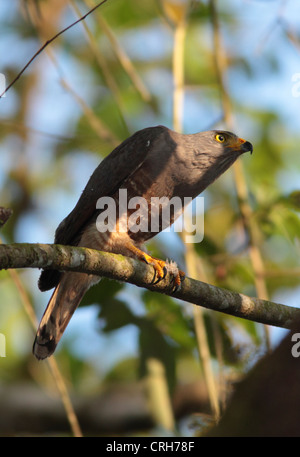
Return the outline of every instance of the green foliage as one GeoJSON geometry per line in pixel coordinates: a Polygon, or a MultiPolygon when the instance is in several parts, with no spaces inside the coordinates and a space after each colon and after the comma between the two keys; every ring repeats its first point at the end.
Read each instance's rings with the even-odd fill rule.
{"type": "MultiPolygon", "coordinates": [[[[52,242],[55,228],[73,207],[93,169],[87,157],[99,162],[114,148],[114,140],[121,141],[137,129],[162,123],[172,128],[173,79],[172,58],[175,25],[168,22],[160,1],[109,1],[89,18],[87,24],[97,44],[97,49],[107,68],[107,75],[100,67],[80,24],[50,46],[56,62],[44,51],[0,102],[0,205],[12,208],[15,213],[1,232],[5,241],[52,242]],[[120,62],[98,19],[102,15],[150,94],[150,99],[145,102],[120,62]],[[104,137],[83,108],[88,108],[110,134],[104,137]],[[85,106],[80,105],[72,91],[80,97],[85,106]],[[61,81],[66,81],[73,90],[68,91],[61,81]]],[[[290,93],[290,75],[283,72],[283,68],[299,68],[299,55],[291,57],[291,41],[283,28],[278,35],[275,29],[264,39],[276,19],[276,2],[265,2],[274,19],[260,13],[263,2],[246,2],[242,12],[235,1],[218,2],[220,24],[228,66],[225,80],[234,111],[236,130],[255,144],[253,156],[241,157],[253,220],[259,232],[259,245],[266,271],[265,281],[270,295],[277,297],[284,288],[297,297],[300,281],[296,270],[299,265],[300,201],[299,178],[299,126],[296,125],[295,106],[290,93]],[[260,84],[267,79],[274,94],[270,97],[260,84]],[[249,27],[248,18],[256,17],[258,30],[249,27]]],[[[96,326],[103,337],[114,344],[114,351],[121,356],[101,377],[107,380],[132,380],[136,376],[145,376],[148,358],[158,358],[164,365],[170,391],[185,377],[177,369],[188,361],[190,379],[198,379],[202,374],[198,364],[198,353],[192,307],[169,297],[144,291],[135,292],[126,285],[104,279],[84,297],[81,306],[87,311],[92,304],[99,308],[96,326]],[[122,356],[123,345],[114,336],[118,334],[134,328],[138,335],[133,353],[122,356]]],[[[253,266],[249,257],[249,234],[245,233],[232,169],[205,192],[205,236],[202,243],[195,245],[195,256],[201,261],[209,282],[243,293],[256,294],[253,266]]],[[[194,1],[187,18],[184,61],[185,87],[184,132],[191,133],[211,127],[224,127],[220,86],[216,71],[211,17],[209,2],[194,1]]],[[[4,10],[1,21],[3,46],[1,68],[9,83],[44,41],[73,20],[67,3],[57,11],[50,1],[39,2],[41,17],[37,16],[28,1],[25,9],[1,6],[4,10]]],[[[261,325],[213,313],[205,313],[205,323],[211,359],[224,365],[224,370],[245,371],[250,358],[264,347],[261,325]]],[[[24,368],[31,356],[31,341],[29,337],[27,353],[10,344],[21,314],[21,300],[14,283],[4,272],[0,279],[0,302],[1,331],[7,335],[9,353],[2,381],[29,375],[24,368]]],[[[98,377],[96,364],[69,353],[62,339],[61,361],[70,360],[70,374],[75,386],[89,386],[91,371],[98,377]]],[[[181,243],[163,247],[153,239],[150,250],[157,256],[184,258],[185,250],[181,243]]],[[[36,274],[32,274],[25,284],[35,307],[40,313],[47,299],[37,290],[36,274]]],[[[28,322],[22,313],[23,333],[28,332],[28,322]]],[[[105,347],[99,350],[99,361],[106,356],[105,347]]],[[[77,2],[83,11],[87,8],[85,2],[77,2]]]]}

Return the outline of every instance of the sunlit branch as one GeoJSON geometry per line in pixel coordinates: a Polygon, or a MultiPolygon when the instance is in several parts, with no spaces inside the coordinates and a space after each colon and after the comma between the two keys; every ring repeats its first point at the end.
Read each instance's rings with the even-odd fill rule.
{"type": "Polygon", "coordinates": [[[120,281],[126,282],[177,298],[184,301],[216,311],[253,321],[283,328],[291,328],[293,320],[300,317],[300,309],[291,307],[281,304],[248,296],[221,288],[187,277],[179,290],[174,291],[172,279],[168,273],[165,279],[156,284],[153,283],[153,267],[145,263],[120,255],[79,247],[44,244],[35,244],[17,243],[8,245],[0,245],[0,269],[19,268],[48,268],[66,271],[74,271],[97,275],[120,281]]]}

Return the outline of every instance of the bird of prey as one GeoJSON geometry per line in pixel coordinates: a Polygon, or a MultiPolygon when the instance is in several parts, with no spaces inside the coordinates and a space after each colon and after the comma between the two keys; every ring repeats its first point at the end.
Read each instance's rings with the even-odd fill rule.
{"type": "MultiPolygon", "coordinates": [[[[56,230],[54,244],[78,246],[121,254],[139,259],[153,265],[157,280],[163,279],[167,263],[152,257],[144,251],[143,244],[159,232],[174,222],[181,212],[171,212],[168,220],[162,220],[162,205],[150,206],[153,196],[166,201],[178,196],[184,205],[184,197],[195,198],[233,164],[240,155],[253,150],[252,144],[228,131],[214,130],[191,134],[179,134],[163,126],[156,126],[140,130],[125,140],[106,157],[94,171],[73,210],[60,224],[56,230]],[[132,210],[127,209],[120,211],[120,190],[126,191],[127,204],[134,197],[143,197],[147,207],[140,218],[140,222],[149,222],[148,230],[135,230],[127,224],[132,210]],[[101,230],[101,219],[104,209],[99,207],[97,203],[101,197],[111,197],[118,211],[114,230],[101,230]],[[155,230],[151,229],[150,219],[154,214],[159,218],[159,227],[155,230]]],[[[101,279],[97,276],[76,272],[64,272],[46,269],[41,272],[38,285],[41,291],[55,288],[39,325],[33,347],[33,353],[39,359],[44,359],[53,353],[67,325],[87,290],[101,279]]],[[[179,271],[175,278],[175,285],[179,286],[183,273],[179,271]]]]}

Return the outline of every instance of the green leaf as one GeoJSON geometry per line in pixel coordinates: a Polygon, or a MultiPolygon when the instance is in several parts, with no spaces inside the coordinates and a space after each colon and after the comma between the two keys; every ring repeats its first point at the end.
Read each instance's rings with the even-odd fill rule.
{"type": "Polygon", "coordinates": [[[99,317],[104,320],[105,326],[101,329],[105,332],[109,332],[123,327],[130,324],[137,324],[138,320],[135,315],[131,312],[126,304],[122,301],[118,299],[113,298],[106,300],[104,304],[103,304],[99,313],[99,317]]]}
{"type": "Polygon", "coordinates": [[[162,332],[169,337],[180,346],[187,348],[191,348],[195,347],[195,338],[193,330],[193,325],[191,321],[191,317],[185,312],[187,306],[190,311],[192,309],[190,305],[173,300],[171,297],[164,295],[146,291],[143,295],[146,307],[148,311],[148,315],[162,332]]]}
{"type": "Polygon", "coordinates": [[[103,305],[108,301],[114,297],[125,285],[116,281],[105,278],[101,278],[100,282],[89,289],[85,295],[82,301],[80,306],[87,306],[98,303],[98,304],[103,305]]]}
{"type": "Polygon", "coordinates": [[[287,205],[288,205],[298,211],[300,210],[300,191],[295,191],[291,193],[286,197],[284,199],[287,205]]]}

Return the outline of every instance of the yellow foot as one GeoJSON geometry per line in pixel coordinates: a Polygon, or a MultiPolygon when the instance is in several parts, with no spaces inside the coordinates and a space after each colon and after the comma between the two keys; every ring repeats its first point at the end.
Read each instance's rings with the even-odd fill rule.
{"type": "Polygon", "coordinates": [[[149,264],[153,265],[155,271],[155,275],[158,279],[152,284],[156,284],[160,281],[165,278],[166,274],[169,273],[173,276],[173,283],[174,287],[173,292],[177,291],[180,287],[185,278],[185,273],[181,270],[178,269],[176,263],[172,262],[167,261],[167,262],[154,258],[144,253],[142,260],[149,264]]]}
{"type": "Polygon", "coordinates": [[[178,290],[178,289],[181,285],[184,280],[186,275],[185,274],[182,270],[178,270],[178,272],[176,276],[174,276],[174,292],[178,290]]]}
{"type": "Polygon", "coordinates": [[[163,279],[164,279],[167,273],[166,262],[162,261],[163,260],[156,259],[145,253],[143,253],[142,257],[141,255],[141,260],[145,261],[146,263],[151,265],[154,267],[155,273],[153,280],[153,284],[156,284],[163,279]],[[158,278],[154,282],[155,277],[158,278]]]}
{"type": "Polygon", "coordinates": [[[159,259],[154,258],[143,251],[134,245],[130,243],[126,247],[134,256],[140,260],[142,260],[148,264],[153,265],[155,272],[153,280],[153,284],[157,284],[159,281],[163,280],[168,272],[173,276],[174,288],[173,292],[179,288],[185,277],[185,273],[177,268],[176,262],[170,261],[165,262],[159,259]]]}

